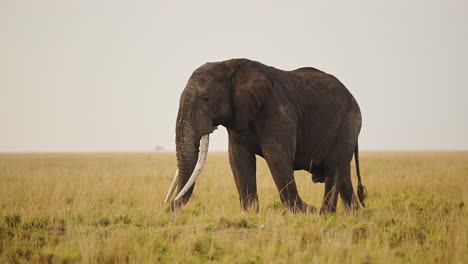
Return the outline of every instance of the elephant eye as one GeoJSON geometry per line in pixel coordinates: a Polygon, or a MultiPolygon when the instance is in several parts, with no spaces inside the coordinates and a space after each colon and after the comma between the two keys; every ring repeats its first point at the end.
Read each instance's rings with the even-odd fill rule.
{"type": "Polygon", "coordinates": [[[203,97],[202,99],[204,103],[208,103],[209,99],[207,96],[203,97]]]}

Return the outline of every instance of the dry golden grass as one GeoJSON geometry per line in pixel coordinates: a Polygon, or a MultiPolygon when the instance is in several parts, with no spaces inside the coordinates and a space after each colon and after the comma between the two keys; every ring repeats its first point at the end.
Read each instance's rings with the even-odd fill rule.
{"type": "MultiPolygon", "coordinates": [[[[337,214],[328,216],[292,214],[281,205],[276,188],[263,160],[258,158],[259,213],[244,212],[240,209],[237,193],[225,153],[209,153],[207,164],[197,183],[193,197],[187,206],[179,213],[167,213],[163,201],[175,169],[175,155],[171,153],[95,154],[0,154],[0,262],[129,262],[138,263],[173,262],[283,263],[468,263],[468,223],[466,205],[468,201],[468,152],[453,153],[361,153],[362,178],[369,191],[368,207],[354,214],[346,214],[340,205],[337,214]]],[[[311,183],[310,175],[304,172],[295,172],[299,190],[304,200],[318,207],[322,201],[323,185],[311,183]]],[[[353,169],[353,182],[357,180],[353,169]]]]}

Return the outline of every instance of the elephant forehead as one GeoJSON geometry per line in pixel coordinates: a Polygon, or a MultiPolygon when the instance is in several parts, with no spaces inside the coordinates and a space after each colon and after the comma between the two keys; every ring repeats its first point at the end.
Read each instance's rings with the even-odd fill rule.
{"type": "Polygon", "coordinates": [[[195,76],[192,81],[193,85],[197,88],[200,89],[205,87],[209,85],[210,80],[209,76],[206,76],[201,74],[196,76],[195,76]]]}
{"type": "Polygon", "coordinates": [[[192,90],[189,92],[195,95],[201,95],[209,93],[213,93],[217,91],[219,87],[223,85],[223,81],[210,75],[196,75],[198,76],[193,76],[189,81],[186,88],[188,90],[192,90]]]}
{"type": "Polygon", "coordinates": [[[202,94],[207,93],[209,85],[210,82],[205,78],[194,78],[189,80],[186,87],[184,92],[186,97],[187,96],[198,96],[202,94]]]}

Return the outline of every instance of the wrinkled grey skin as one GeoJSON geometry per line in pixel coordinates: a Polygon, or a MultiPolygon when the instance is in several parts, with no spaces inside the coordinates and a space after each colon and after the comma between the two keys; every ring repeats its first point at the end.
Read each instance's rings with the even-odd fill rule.
{"type": "MultiPolygon", "coordinates": [[[[361,126],[361,114],[357,102],[341,82],[333,76],[313,68],[302,68],[291,71],[284,71],[245,59],[235,59],[226,61],[206,64],[197,69],[190,78],[181,96],[176,126],[176,141],[177,161],[180,177],[178,187],[178,193],[188,180],[197,162],[199,142],[202,135],[212,133],[216,125],[226,126],[229,136],[229,159],[239,195],[242,208],[258,210],[258,200],[256,180],[256,155],[263,157],[267,163],[284,205],[294,212],[316,212],[315,208],[303,202],[298,193],[293,173],[294,170],[305,170],[312,173],[314,182],[325,182],[324,200],[320,212],[325,213],[336,211],[338,193],[347,209],[355,209],[359,208],[354,192],[350,175],[350,163],[354,153],[358,154],[358,138],[361,126]]],[[[183,197],[170,205],[172,210],[182,207],[189,199],[193,191],[193,186],[183,197]]]]}

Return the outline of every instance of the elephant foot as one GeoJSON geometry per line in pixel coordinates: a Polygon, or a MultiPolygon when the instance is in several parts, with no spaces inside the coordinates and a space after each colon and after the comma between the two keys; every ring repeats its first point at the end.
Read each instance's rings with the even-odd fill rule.
{"type": "MultiPolygon", "coordinates": [[[[321,215],[332,214],[336,212],[336,208],[331,206],[322,206],[320,210],[320,213],[321,215]]],[[[344,207],[346,213],[351,213],[351,214],[356,212],[360,209],[358,204],[356,203],[352,203],[351,205],[347,206],[344,207]]]]}
{"type": "Polygon", "coordinates": [[[259,207],[258,198],[256,197],[253,199],[245,200],[241,200],[241,206],[244,211],[249,211],[258,213],[259,211],[259,207]]]}
{"type": "Polygon", "coordinates": [[[360,208],[355,196],[353,195],[351,200],[350,202],[343,200],[344,208],[347,213],[352,213],[357,212],[360,208]]]}

